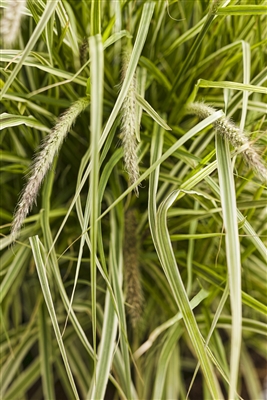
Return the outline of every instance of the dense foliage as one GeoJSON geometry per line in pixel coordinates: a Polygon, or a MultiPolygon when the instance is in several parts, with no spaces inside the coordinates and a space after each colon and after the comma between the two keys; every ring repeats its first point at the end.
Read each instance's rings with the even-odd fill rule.
{"type": "Polygon", "coordinates": [[[8,14],[10,1],[4,0],[1,18],[1,132],[1,278],[0,282],[1,320],[0,343],[1,380],[0,397],[6,400],[25,399],[211,399],[244,397],[253,400],[261,398],[266,369],[266,205],[267,197],[265,167],[267,142],[266,100],[266,45],[267,41],[266,2],[261,0],[228,0],[216,1],[194,0],[147,1],[99,0],[45,0],[12,1],[12,12],[8,14]]]}

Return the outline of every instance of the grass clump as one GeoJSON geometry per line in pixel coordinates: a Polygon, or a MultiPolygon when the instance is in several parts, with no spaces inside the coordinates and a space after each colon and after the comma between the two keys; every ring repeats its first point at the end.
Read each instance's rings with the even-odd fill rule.
{"type": "Polygon", "coordinates": [[[15,38],[9,41],[3,28],[1,39],[4,43],[0,57],[1,79],[1,236],[0,292],[1,312],[1,374],[0,397],[4,399],[149,399],[257,399],[262,397],[267,362],[266,345],[266,128],[266,6],[264,1],[126,1],[38,1],[16,2],[3,1],[1,26],[12,20],[7,16],[11,7],[21,7],[19,14],[12,13],[17,23],[15,38]],[[23,178],[28,172],[28,180],[23,190],[23,178]]]}

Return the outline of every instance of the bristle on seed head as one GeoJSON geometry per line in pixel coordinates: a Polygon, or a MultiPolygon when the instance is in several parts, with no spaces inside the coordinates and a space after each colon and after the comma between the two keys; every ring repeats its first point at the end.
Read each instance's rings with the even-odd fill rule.
{"type": "MultiPolygon", "coordinates": [[[[225,116],[224,116],[215,121],[213,124],[217,132],[231,143],[231,144],[242,156],[251,169],[252,168],[257,176],[263,181],[267,181],[267,169],[261,157],[252,144],[249,140],[245,133],[225,116]]],[[[203,120],[211,115],[216,112],[216,109],[203,103],[198,102],[194,102],[187,105],[186,109],[189,114],[193,114],[197,116],[203,120]]]]}

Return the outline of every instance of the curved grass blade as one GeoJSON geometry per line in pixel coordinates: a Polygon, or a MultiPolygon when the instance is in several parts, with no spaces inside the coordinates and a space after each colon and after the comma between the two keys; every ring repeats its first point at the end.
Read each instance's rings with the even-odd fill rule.
{"type": "MultiPolygon", "coordinates": [[[[166,330],[170,328],[183,318],[181,312],[178,312],[175,316],[165,322],[161,325],[156,328],[149,336],[148,340],[141,345],[135,352],[134,355],[135,359],[139,358],[142,354],[143,354],[152,346],[154,341],[158,338],[158,336],[166,330]]],[[[190,304],[190,308],[191,306],[192,310],[198,306],[204,299],[208,297],[209,293],[203,289],[201,289],[199,293],[191,299],[190,304]]]]}
{"type": "Polygon", "coordinates": [[[72,374],[69,364],[64,345],[61,335],[58,323],[54,306],[51,294],[47,277],[46,270],[41,252],[39,239],[38,236],[30,237],[30,244],[32,249],[37,271],[41,286],[44,297],[53,326],[56,337],[66,370],[73,392],[75,400],[79,400],[79,396],[72,374]]]}
{"type": "MultiPolygon", "coordinates": [[[[206,379],[209,379],[211,393],[215,396],[216,399],[222,398],[219,387],[211,368],[210,362],[207,356],[203,345],[202,338],[197,326],[186,292],[179,274],[167,229],[166,221],[167,215],[167,210],[176,199],[179,192],[178,190],[168,197],[172,200],[168,203],[168,199],[164,202],[166,206],[161,205],[158,214],[156,208],[156,200],[159,172],[159,164],[155,170],[150,174],[149,198],[148,211],[150,227],[153,241],[161,262],[165,274],[168,280],[179,308],[182,314],[189,334],[203,369],[206,379]],[[163,210],[163,218],[160,210],[163,210]]],[[[152,137],[151,154],[151,165],[155,164],[160,158],[163,142],[159,132],[155,131],[152,137]]],[[[154,395],[158,395],[162,392],[163,388],[156,383],[154,389],[154,395]]]]}
{"type": "Polygon", "coordinates": [[[138,103],[151,117],[154,120],[166,130],[171,130],[171,129],[167,124],[159,115],[148,102],[137,93],[136,94],[136,98],[138,103]]]}
{"type": "Polygon", "coordinates": [[[207,386],[208,386],[210,393],[214,399],[222,399],[223,397],[215,374],[212,368],[211,363],[206,351],[203,340],[190,305],[183,282],[181,278],[172,247],[168,231],[167,222],[167,212],[168,210],[176,200],[181,190],[177,190],[170,194],[165,201],[161,204],[157,213],[156,222],[157,220],[157,231],[153,233],[156,238],[155,246],[163,269],[170,286],[179,309],[181,311],[185,325],[193,346],[195,350],[203,372],[207,386]]]}
{"type": "Polygon", "coordinates": [[[0,115],[0,130],[4,129],[5,128],[17,126],[24,124],[27,126],[49,133],[50,129],[46,126],[39,122],[38,120],[31,116],[25,116],[6,113],[4,113],[0,115]]]}
{"type": "MultiPolygon", "coordinates": [[[[266,247],[249,222],[245,219],[244,218],[243,214],[237,209],[237,215],[238,219],[240,222],[244,222],[243,224],[243,228],[245,232],[248,236],[251,241],[262,256],[265,261],[266,257],[266,253],[267,251],[266,247]]],[[[220,197],[220,189],[216,182],[209,176],[205,177],[205,179],[208,183],[213,192],[219,197],[220,197]]]]}

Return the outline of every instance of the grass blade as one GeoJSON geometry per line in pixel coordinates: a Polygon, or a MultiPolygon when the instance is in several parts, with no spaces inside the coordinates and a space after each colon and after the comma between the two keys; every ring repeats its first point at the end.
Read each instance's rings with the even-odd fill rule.
{"type": "Polygon", "coordinates": [[[214,82],[208,80],[200,79],[197,84],[199,87],[206,88],[217,88],[230,89],[244,91],[248,91],[252,93],[259,93],[266,94],[266,88],[264,87],[254,85],[235,82],[227,81],[218,81],[214,82]]]}
{"type": "Polygon", "coordinates": [[[89,40],[90,52],[92,60],[91,65],[91,105],[90,112],[91,122],[90,126],[91,130],[91,156],[92,168],[90,178],[90,215],[91,229],[90,233],[91,249],[91,290],[92,312],[93,342],[94,350],[96,354],[96,294],[97,248],[97,231],[98,207],[99,170],[99,141],[101,133],[102,123],[103,84],[104,65],[102,40],[100,35],[91,36],[89,40]]]}
{"type": "Polygon", "coordinates": [[[250,15],[248,16],[255,15],[265,15],[266,17],[267,11],[267,6],[265,5],[251,5],[248,4],[244,5],[236,5],[228,6],[225,8],[220,8],[216,11],[217,15],[250,15]]]}
{"type": "Polygon", "coordinates": [[[109,375],[111,368],[112,360],[115,349],[116,341],[115,342],[116,337],[118,321],[115,312],[111,299],[109,292],[107,289],[106,294],[104,320],[102,332],[102,339],[99,346],[97,366],[96,369],[96,378],[93,382],[93,390],[88,392],[87,399],[91,400],[95,399],[96,400],[104,398],[108,381],[109,375]]]}
{"type": "Polygon", "coordinates": [[[136,98],[138,102],[138,103],[152,118],[154,120],[165,129],[167,130],[171,130],[171,129],[167,124],[158,114],[151,106],[147,101],[138,94],[136,94],[136,98]]]}
{"type": "Polygon", "coordinates": [[[61,335],[52,298],[47,277],[46,269],[44,264],[43,259],[41,252],[39,239],[38,236],[33,236],[35,237],[30,238],[30,242],[36,266],[37,271],[41,286],[44,297],[54,330],[59,348],[62,356],[68,377],[73,391],[74,397],[77,400],[79,400],[79,396],[72,374],[69,364],[64,345],[61,335]]]}
{"type": "Polygon", "coordinates": [[[48,133],[50,132],[50,129],[46,126],[42,124],[37,120],[31,116],[27,117],[28,116],[21,116],[5,113],[4,113],[0,115],[0,122],[1,120],[0,130],[4,129],[5,128],[16,126],[23,124],[25,124],[25,126],[33,127],[40,130],[44,131],[48,133]]]}
{"type": "Polygon", "coordinates": [[[14,69],[11,73],[2,89],[0,93],[0,101],[5,94],[16,77],[22,66],[25,60],[36,43],[39,37],[42,33],[44,29],[52,14],[56,8],[59,0],[55,0],[47,3],[45,10],[40,19],[32,35],[23,52],[19,61],[16,65],[14,69]]]}
{"type": "Polygon", "coordinates": [[[207,384],[211,394],[214,399],[222,399],[223,397],[215,374],[212,368],[211,363],[208,357],[204,346],[202,337],[198,327],[187,296],[185,288],[182,281],[173,251],[167,227],[167,211],[176,200],[180,192],[179,189],[169,195],[165,201],[161,204],[157,213],[157,230],[153,235],[157,238],[155,244],[160,261],[165,274],[170,286],[179,309],[181,311],[185,325],[193,346],[195,350],[203,372],[207,384]]]}
{"type": "MultiPolygon", "coordinates": [[[[168,150],[143,173],[134,184],[130,186],[125,192],[114,201],[112,205],[107,208],[101,215],[99,218],[101,218],[107,214],[110,210],[124,198],[137,186],[145,179],[164,161],[169,157],[180,147],[200,131],[218,119],[223,115],[223,111],[217,111],[209,117],[202,121],[193,128],[191,129],[175,143],[175,144],[168,148],[168,150]]],[[[209,174],[216,168],[213,165],[209,174]]]]}
{"type": "Polygon", "coordinates": [[[100,146],[101,148],[120,110],[124,100],[127,94],[132,80],[146,39],[148,32],[155,5],[155,2],[148,2],[144,4],[144,5],[140,22],[136,38],[131,56],[125,76],[124,81],[122,85],[120,93],[114,106],[111,113],[101,137],[100,146]]]}
{"type": "Polygon", "coordinates": [[[223,218],[226,233],[225,235],[227,264],[229,285],[232,316],[231,350],[230,373],[230,377],[229,400],[235,397],[238,376],[242,334],[242,309],[241,286],[241,266],[240,245],[239,240],[236,207],[235,189],[230,156],[229,144],[217,135],[216,137],[217,149],[218,169],[223,218]]]}
{"type": "Polygon", "coordinates": [[[45,398],[53,400],[55,399],[54,384],[52,377],[53,376],[52,369],[52,345],[50,331],[50,327],[47,323],[47,311],[45,307],[44,303],[42,303],[39,308],[39,340],[40,356],[41,370],[43,389],[45,398]]]}
{"type": "Polygon", "coordinates": [[[94,0],[93,2],[92,0],[91,11],[91,36],[95,36],[96,35],[101,34],[101,0],[94,0]]]}

